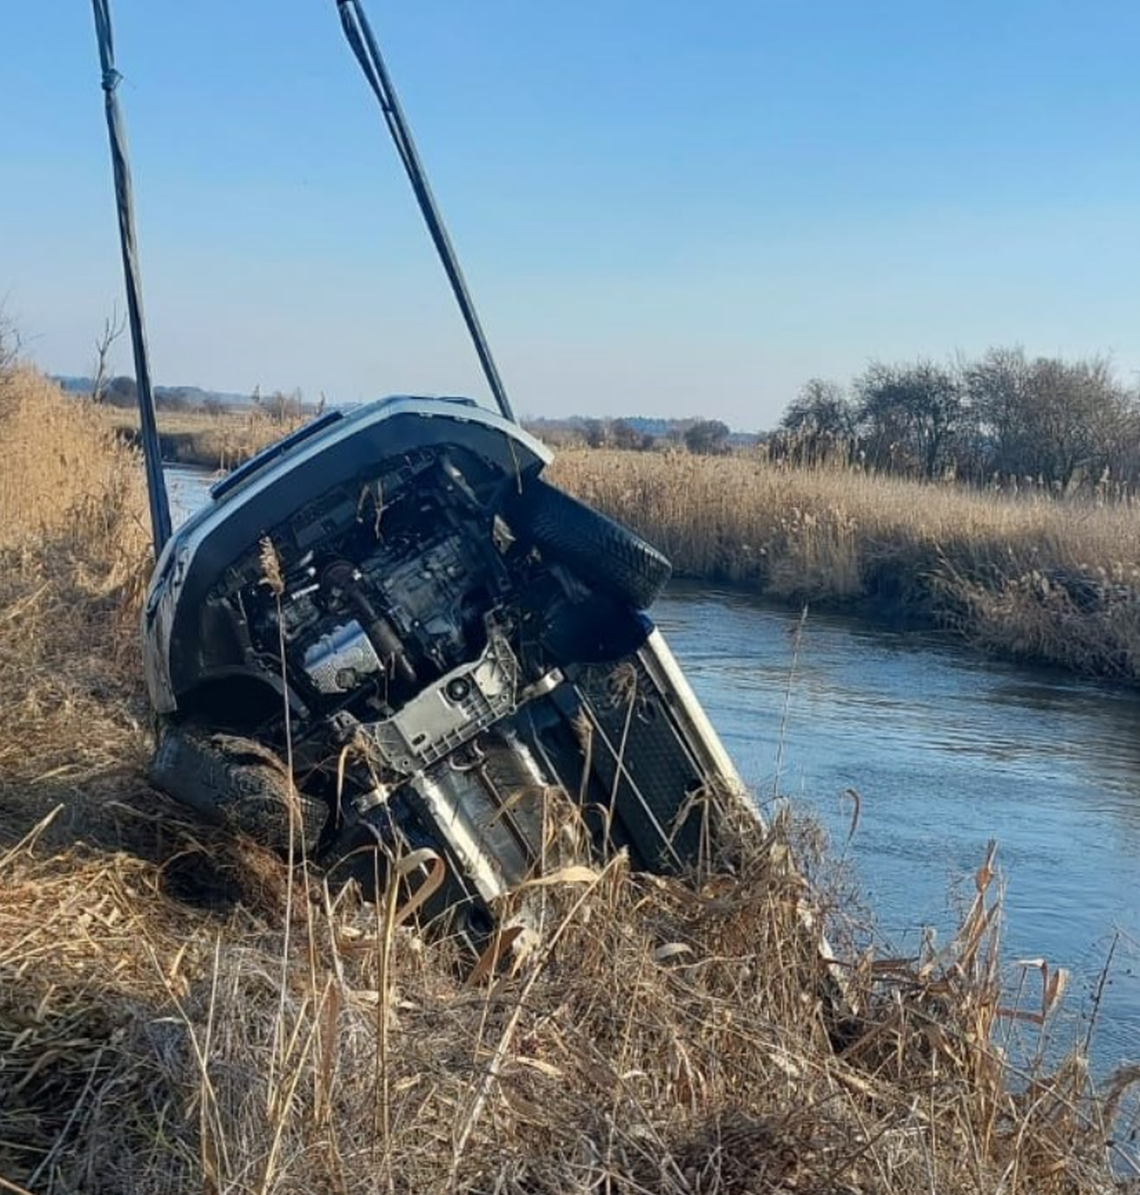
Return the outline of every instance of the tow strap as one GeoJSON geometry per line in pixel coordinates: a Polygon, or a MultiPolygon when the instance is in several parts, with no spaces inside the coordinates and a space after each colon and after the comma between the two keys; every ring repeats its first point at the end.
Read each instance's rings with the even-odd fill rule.
{"type": "Polygon", "coordinates": [[[392,82],[366,17],[357,0],[336,0],[345,35],[377,100],[462,314],[490,389],[502,415],[514,423],[515,417],[476,312],[454,250],[429,185],[392,82]]]}
{"type": "MultiPolygon", "coordinates": [[[[134,220],[132,187],[124,124],[116,94],[121,76],[116,69],[109,0],[92,0],[102,73],[102,85],[111,152],[124,274],[155,555],[156,559],[172,533],[172,525],[161,460],[142,301],[141,282],[134,220]]],[[[517,422],[472,301],[453,246],[444,225],[398,99],[370,25],[357,0],[336,0],[344,33],[376,97],[470,335],[492,395],[504,419],[517,422]]]]}
{"type": "Polygon", "coordinates": [[[159,444],[142,305],[141,284],[134,222],[132,188],[124,125],[115,91],[121,77],[115,66],[113,36],[108,0],[92,0],[102,72],[102,84],[110,143],[130,331],[134,361],[141,430],[155,555],[157,559],[171,534],[172,527],[159,444]]]}

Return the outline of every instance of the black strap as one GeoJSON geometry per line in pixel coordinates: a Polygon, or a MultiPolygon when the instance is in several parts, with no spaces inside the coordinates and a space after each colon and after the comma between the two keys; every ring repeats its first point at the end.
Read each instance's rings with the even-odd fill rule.
{"type": "Polygon", "coordinates": [[[102,71],[102,84],[110,143],[128,309],[154,545],[156,558],[170,537],[172,528],[168,499],[162,468],[142,307],[141,286],[133,213],[132,189],[125,131],[116,95],[117,86],[121,77],[115,67],[112,29],[108,0],[92,0],[102,71]]]}
{"type": "Polygon", "coordinates": [[[347,39],[381,108],[386,123],[459,306],[493,396],[503,416],[514,422],[514,414],[469,293],[453,247],[433,196],[388,72],[366,17],[357,0],[337,0],[342,25],[347,39]]]}

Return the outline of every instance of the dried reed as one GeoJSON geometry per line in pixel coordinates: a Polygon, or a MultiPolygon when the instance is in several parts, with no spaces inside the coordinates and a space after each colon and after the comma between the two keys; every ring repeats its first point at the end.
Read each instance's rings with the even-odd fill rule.
{"type": "Polygon", "coordinates": [[[759,456],[702,457],[685,454],[577,450],[563,453],[554,464],[557,482],[646,535],[670,556],[679,575],[741,584],[780,600],[861,607],[883,616],[946,625],[986,649],[1131,681],[1140,680],[1140,524],[1132,501],[1109,503],[1087,497],[1059,498],[1036,489],[979,491],[947,483],[927,484],[836,466],[797,468],[775,464],[759,456]]]}
{"type": "MultiPolygon", "coordinates": [[[[300,426],[306,420],[299,416],[275,417],[257,406],[244,410],[205,412],[159,410],[157,420],[164,459],[169,462],[218,470],[232,469],[277,439],[300,426]]],[[[139,421],[137,412],[131,409],[105,408],[102,413],[108,425],[133,444],[138,438],[139,421]]]]}
{"type": "MultiPolygon", "coordinates": [[[[785,813],[741,833],[693,882],[633,875],[620,856],[603,868],[568,865],[541,889],[547,928],[539,947],[509,969],[493,959],[466,980],[455,942],[420,934],[404,896],[392,890],[371,907],[250,844],[202,827],[172,808],[141,778],[147,735],[131,627],[145,542],[135,461],[42,380],[23,373],[0,381],[0,427],[10,448],[0,528],[0,660],[5,686],[0,714],[0,1188],[46,1195],[67,1192],[656,1192],[977,1193],[1090,1195],[1114,1190],[1103,1114],[1079,1057],[1020,1081],[993,1041],[1002,1010],[992,858],[984,861],[959,936],[947,950],[910,961],[847,953],[848,1015],[838,1024],[820,995],[830,979],[800,910],[821,898],[791,863],[795,828],[785,813]],[[54,451],[72,454],[66,467],[44,460],[54,451]]],[[[1136,1076],[1121,1072],[1113,1098],[1136,1076]]]]}

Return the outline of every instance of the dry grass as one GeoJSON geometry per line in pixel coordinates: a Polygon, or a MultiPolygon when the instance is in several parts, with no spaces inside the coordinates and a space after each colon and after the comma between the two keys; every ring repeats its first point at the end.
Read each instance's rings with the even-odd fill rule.
{"type": "Polygon", "coordinates": [[[581,450],[562,453],[553,467],[558,482],[641,532],[668,553],[680,575],[742,583],[775,598],[863,606],[879,614],[949,625],[985,648],[1106,676],[1140,680],[1140,521],[1133,503],[1103,504],[1090,499],[1056,499],[1031,489],[1020,494],[979,492],[945,484],[925,484],[838,467],[796,468],[776,465],[756,456],[708,457],[581,450]]]}
{"type": "MultiPolygon", "coordinates": [[[[158,411],[157,421],[164,459],[171,462],[222,470],[232,469],[274,441],[298,427],[307,420],[300,418],[275,418],[265,411],[252,406],[246,411],[194,412],[158,411]]],[[[138,435],[139,418],[136,410],[107,407],[101,412],[110,426],[133,442],[138,435]]]]}
{"type": "Polygon", "coordinates": [[[0,374],[0,442],[4,447],[4,465],[0,473],[0,710],[0,799],[4,801],[3,830],[9,832],[43,814],[58,794],[72,784],[77,795],[104,774],[116,774],[141,753],[146,709],[139,682],[137,611],[147,572],[147,527],[142,472],[135,456],[120,446],[95,409],[64,398],[56,388],[29,370],[0,374]],[[27,805],[27,814],[16,812],[15,804],[27,805]],[[47,774],[51,782],[33,783],[47,774]]]}
{"type": "MultiPolygon", "coordinates": [[[[818,995],[828,980],[799,910],[822,898],[790,863],[795,826],[776,815],[767,836],[744,831],[693,884],[631,875],[620,857],[543,888],[545,927],[540,947],[513,969],[466,980],[454,947],[401,922],[397,893],[370,907],[267,855],[187,821],[144,784],[141,767],[147,743],[133,627],[144,532],[136,465],[79,409],[25,373],[0,382],[0,429],[11,446],[0,515],[0,664],[6,685],[0,713],[0,1191],[63,1192],[644,1192],[838,1195],[916,1192],[1090,1195],[1119,1189],[1111,1176],[1104,1116],[1079,1057],[1026,1080],[991,1042],[1011,1017],[1001,1011],[996,883],[987,859],[957,940],[941,954],[896,961],[842,947],[854,1013],[837,1025],[818,995]],[[54,477],[41,461],[48,449],[78,452],[54,477]]],[[[1058,988],[1052,981],[1028,1011],[1043,1018],[1058,988]]]]}

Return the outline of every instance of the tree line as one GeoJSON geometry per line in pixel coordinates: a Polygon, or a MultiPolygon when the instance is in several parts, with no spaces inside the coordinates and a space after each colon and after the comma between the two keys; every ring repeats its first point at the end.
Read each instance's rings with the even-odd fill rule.
{"type": "MultiPolygon", "coordinates": [[[[324,408],[324,398],[315,407],[305,403],[302,391],[298,388],[288,393],[276,390],[264,395],[256,387],[248,401],[248,405],[227,403],[222,396],[191,386],[182,387],[154,386],[153,393],[156,410],[176,413],[203,414],[218,416],[232,410],[258,412],[279,423],[295,422],[308,414],[320,414],[324,408]]],[[[135,378],[125,375],[118,375],[101,381],[97,376],[90,390],[91,399],[97,404],[128,409],[135,409],[139,400],[135,378]]]]}
{"type": "Polygon", "coordinates": [[[839,460],[887,472],[930,479],[955,477],[979,483],[1026,482],[1064,491],[1078,485],[1140,482],[1140,394],[1123,386],[1102,357],[1070,361],[1049,357],[1029,358],[1020,348],[992,348],[977,360],[958,359],[944,364],[925,359],[897,365],[874,361],[846,388],[820,377],[809,380],[789,405],[769,443],[773,457],[808,464],[839,460]]]}
{"type": "Polygon", "coordinates": [[[589,448],[611,448],[629,451],[651,451],[662,446],[683,447],[691,453],[702,455],[722,455],[728,452],[731,430],[722,420],[699,418],[664,420],[668,430],[656,433],[640,428],[630,419],[575,418],[572,422],[575,439],[580,439],[589,448]]]}

